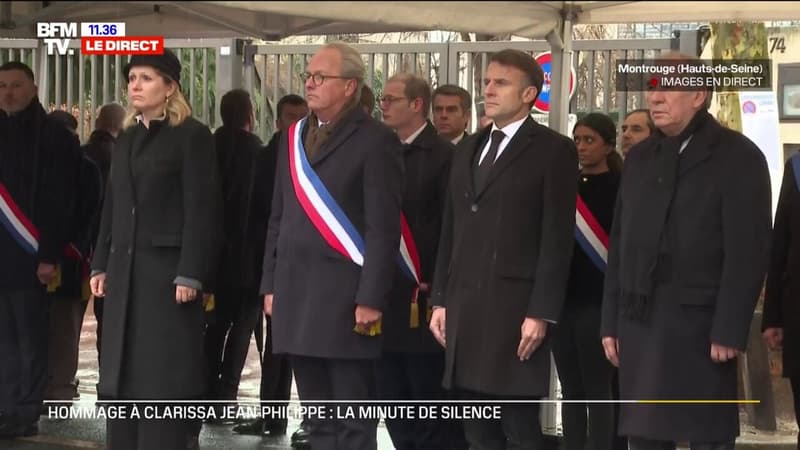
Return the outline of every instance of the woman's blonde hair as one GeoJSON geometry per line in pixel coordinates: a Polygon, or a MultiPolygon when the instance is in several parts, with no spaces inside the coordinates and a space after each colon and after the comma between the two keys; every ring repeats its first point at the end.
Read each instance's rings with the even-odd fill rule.
{"type": "MultiPolygon", "coordinates": [[[[180,89],[180,85],[176,84],[176,88],[174,93],[170,96],[166,98],[165,105],[165,112],[170,126],[175,126],[179,125],[188,118],[192,116],[192,110],[186,99],[180,89]]],[[[124,123],[125,129],[137,123],[136,117],[141,113],[137,110],[129,106],[127,115],[124,123]]],[[[166,83],[175,82],[165,75],[159,72],[166,83]]]]}

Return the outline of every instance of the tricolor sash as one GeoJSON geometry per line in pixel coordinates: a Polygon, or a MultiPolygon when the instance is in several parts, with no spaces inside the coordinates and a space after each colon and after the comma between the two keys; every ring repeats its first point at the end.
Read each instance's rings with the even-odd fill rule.
{"type": "MultiPolygon", "coordinates": [[[[303,118],[291,126],[288,131],[289,169],[296,198],[312,224],[324,239],[333,249],[359,266],[363,266],[365,243],[355,227],[330,193],[309,163],[302,141],[302,133],[308,118],[303,118]]],[[[421,283],[421,273],[419,255],[411,231],[403,214],[401,212],[401,237],[398,260],[402,270],[416,285],[414,297],[412,301],[412,312],[416,305],[417,292],[421,283]]]]}
{"type": "Polygon", "coordinates": [[[608,236],[580,196],[579,194],[577,198],[575,236],[578,243],[593,263],[600,271],[605,272],[607,266],[609,237],[608,236]]]}
{"type": "MultiPolygon", "coordinates": [[[[39,244],[39,231],[28,217],[22,212],[21,208],[17,205],[4,185],[0,181],[0,221],[11,236],[23,249],[28,255],[34,255],[38,252],[39,244]]],[[[75,245],[71,243],[64,248],[64,255],[72,259],[80,261],[84,260],[83,256],[75,245]]]]}
{"type": "Polygon", "coordinates": [[[800,191],[800,154],[796,154],[792,156],[791,161],[795,178],[796,184],[799,191],[800,191]]]}

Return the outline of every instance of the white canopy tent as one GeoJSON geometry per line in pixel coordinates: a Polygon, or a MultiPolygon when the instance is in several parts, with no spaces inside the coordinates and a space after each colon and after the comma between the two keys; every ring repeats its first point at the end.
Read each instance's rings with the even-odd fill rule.
{"type": "Polygon", "coordinates": [[[79,22],[94,21],[125,21],[127,35],[162,35],[167,38],[199,38],[244,37],[276,40],[287,36],[347,33],[371,33],[418,30],[446,30],[497,35],[508,34],[530,38],[546,38],[553,49],[553,72],[561,75],[552,79],[551,96],[561,101],[551,104],[550,126],[563,132],[567,122],[568,96],[560,95],[561,87],[569,82],[569,71],[559,70],[572,60],[572,25],[578,24],[745,20],[752,21],[800,19],[800,4],[795,2],[755,1],[743,2],[589,1],[407,2],[375,1],[371,2],[319,1],[314,2],[250,1],[97,2],[81,1],[48,2],[3,1],[0,5],[0,37],[15,38],[36,38],[35,23],[41,21],[79,22]]]}

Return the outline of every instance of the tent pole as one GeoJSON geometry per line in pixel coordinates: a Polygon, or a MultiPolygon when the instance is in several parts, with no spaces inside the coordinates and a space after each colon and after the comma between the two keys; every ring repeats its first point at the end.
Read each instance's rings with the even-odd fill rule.
{"type": "Polygon", "coordinates": [[[569,105],[569,86],[572,63],[572,34],[573,12],[572,7],[568,7],[563,13],[563,18],[558,28],[551,31],[546,37],[551,46],[552,63],[550,100],[549,127],[554,130],[569,136],[572,131],[567,129],[568,125],[569,105]]]}

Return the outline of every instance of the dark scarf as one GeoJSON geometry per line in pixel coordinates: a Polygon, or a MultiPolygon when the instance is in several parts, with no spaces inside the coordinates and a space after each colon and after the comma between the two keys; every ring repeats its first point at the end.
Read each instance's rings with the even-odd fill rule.
{"type": "MultiPolygon", "coordinates": [[[[636,211],[631,216],[630,226],[624,232],[620,273],[622,314],[632,320],[644,321],[648,318],[661,241],[665,231],[665,225],[673,200],[678,177],[680,149],[682,144],[713,118],[705,109],[697,112],[683,131],[678,136],[667,136],[657,130],[657,140],[654,157],[650,163],[656,168],[653,172],[653,177],[641,189],[638,203],[630,206],[636,211]]],[[[689,151],[696,139],[692,138],[683,152],[689,151]]]]}

